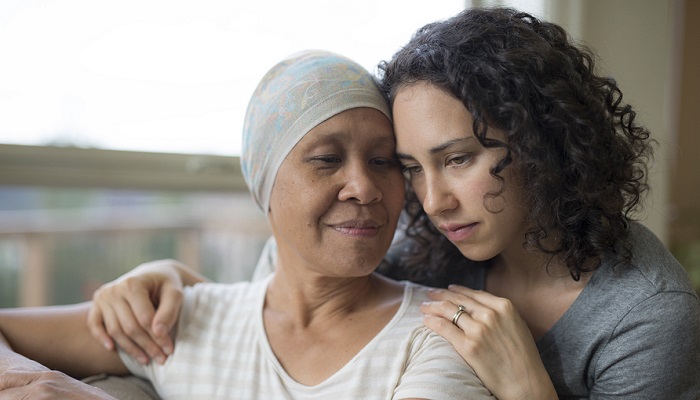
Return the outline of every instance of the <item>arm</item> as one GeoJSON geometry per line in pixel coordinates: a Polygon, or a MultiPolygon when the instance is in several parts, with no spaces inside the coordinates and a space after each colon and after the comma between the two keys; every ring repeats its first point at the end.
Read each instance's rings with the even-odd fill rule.
{"type": "Polygon", "coordinates": [[[676,292],[663,292],[649,298],[632,309],[617,325],[608,343],[600,351],[594,369],[593,384],[590,394],[590,399],[606,399],[619,397],[641,399],[700,399],[700,313],[700,304],[697,298],[690,293],[676,292]]]}
{"type": "Polygon", "coordinates": [[[150,358],[162,364],[175,347],[169,334],[177,320],[182,303],[182,287],[189,286],[208,280],[175,260],[160,260],[139,265],[133,270],[114,281],[104,285],[96,291],[93,297],[93,306],[89,313],[88,324],[93,337],[99,341],[107,350],[114,350],[115,342],[128,354],[143,364],[147,364],[150,358]]]}
{"type": "Polygon", "coordinates": [[[534,340],[527,326],[509,300],[461,286],[452,285],[449,290],[434,290],[429,297],[435,301],[423,304],[420,309],[426,314],[425,325],[449,341],[459,353],[474,369],[487,388],[499,399],[531,399],[535,400],[558,399],[554,386],[543,364],[534,340]],[[457,325],[451,323],[457,309],[457,304],[465,306],[466,310],[457,320],[457,325]]]}
{"type": "Polygon", "coordinates": [[[32,308],[0,309],[0,336],[5,339],[0,342],[0,347],[5,355],[12,355],[11,362],[4,360],[2,364],[3,371],[20,366],[33,365],[38,363],[50,369],[60,371],[77,378],[81,378],[99,373],[124,374],[128,372],[116,353],[107,351],[92,339],[85,323],[90,303],[83,303],[78,305],[32,308]]]}
{"type": "Polygon", "coordinates": [[[13,351],[8,340],[0,332],[0,398],[5,399],[54,399],[58,398],[78,400],[85,399],[96,399],[115,400],[113,397],[96,388],[86,384],[57,371],[53,371],[48,368],[13,351]]]}

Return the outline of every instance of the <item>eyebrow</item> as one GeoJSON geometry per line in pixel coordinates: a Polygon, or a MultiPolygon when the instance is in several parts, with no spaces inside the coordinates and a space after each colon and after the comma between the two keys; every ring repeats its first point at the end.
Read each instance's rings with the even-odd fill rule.
{"type": "MultiPolygon", "coordinates": [[[[436,154],[448,149],[453,146],[459,144],[476,140],[474,137],[465,137],[467,138],[462,138],[450,140],[432,148],[427,151],[431,155],[436,154]]],[[[404,159],[411,160],[415,158],[409,154],[397,152],[396,157],[399,159],[404,159]]]]}

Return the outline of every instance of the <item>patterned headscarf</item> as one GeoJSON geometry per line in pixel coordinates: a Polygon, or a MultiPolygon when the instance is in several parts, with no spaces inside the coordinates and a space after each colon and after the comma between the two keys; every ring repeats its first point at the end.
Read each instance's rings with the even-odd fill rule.
{"type": "Polygon", "coordinates": [[[388,103],[379,90],[373,77],[361,66],[348,58],[326,51],[305,51],[293,55],[274,66],[262,79],[249,102],[244,123],[241,163],[243,176],[258,206],[267,214],[273,185],[279,168],[288,154],[307,132],[331,117],[347,110],[360,107],[369,107],[378,110],[391,119],[388,103]]]}

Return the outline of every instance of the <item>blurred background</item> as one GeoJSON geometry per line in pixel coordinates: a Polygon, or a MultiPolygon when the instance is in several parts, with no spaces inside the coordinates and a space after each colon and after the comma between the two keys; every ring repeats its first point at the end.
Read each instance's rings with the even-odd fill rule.
{"type": "Polygon", "coordinates": [[[108,3],[85,0],[3,0],[0,4],[0,280],[0,307],[74,303],[89,299],[96,288],[141,263],[160,258],[177,258],[216,281],[229,282],[249,278],[269,231],[262,213],[254,206],[243,183],[238,164],[242,121],[247,101],[259,79],[280,58],[302,49],[319,48],[346,54],[374,72],[378,61],[389,58],[421,25],[451,16],[468,6],[510,5],[563,25],[576,40],[594,48],[601,58],[598,67],[618,80],[627,101],[632,104],[659,144],[651,174],[652,190],[638,218],[664,241],[689,272],[700,291],[700,169],[693,162],[700,153],[700,138],[692,124],[700,111],[700,25],[700,1],[688,0],[452,0],[258,1],[205,0],[201,1],[129,0],[108,3]]]}

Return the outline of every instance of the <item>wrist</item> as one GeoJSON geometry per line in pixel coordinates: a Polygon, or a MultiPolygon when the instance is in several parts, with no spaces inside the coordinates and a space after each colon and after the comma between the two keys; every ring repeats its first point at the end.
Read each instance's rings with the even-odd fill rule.
{"type": "Polygon", "coordinates": [[[545,371],[545,375],[540,377],[536,380],[537,384],[533,387],[531,387],[531,392],[522,398],[524,400],[528,399],[535,400],[558,400],[558,396],[551,380],[545,371]]]}

